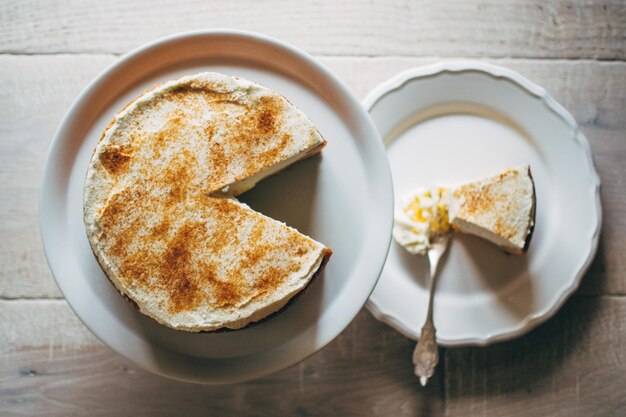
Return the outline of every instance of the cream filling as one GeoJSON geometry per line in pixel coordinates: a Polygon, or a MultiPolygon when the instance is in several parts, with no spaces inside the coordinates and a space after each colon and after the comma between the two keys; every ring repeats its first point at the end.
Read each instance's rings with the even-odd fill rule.
{"type": "Polygon", "coordinates": [[[437,237],[447,233],[449,229],[447,214],[449,194],[445,188],[438,187],[420,188],[403,195],[398,199],[394,213],[394,219],[393,236],[397,243],[404,247],[407,251],[413,254],[426,254],[431,247],[433,240],[437,237]]]}
{"type": "Polygon", "coordinates": [[[523,243],[520,247],[509,240],[500,235],[495,233],[476,224],[467,221],[463,219],[455,218],[452,224],[461,232],[466,234],[470,234],[493,243],[498,246],[510,252],[519,252],[523,247],[523,243]]]}

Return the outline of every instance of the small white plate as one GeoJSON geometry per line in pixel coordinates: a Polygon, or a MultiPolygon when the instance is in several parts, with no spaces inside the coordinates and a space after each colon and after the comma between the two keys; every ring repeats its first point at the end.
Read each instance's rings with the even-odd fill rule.
{"type": "Polygon", "coordinates": [[[188,33],[159,40],[128,54],[93,81],[70,108],[54,138],[45,167],[40,203],[40,221],[42,236],[50,267],[67,301],[88,328],[113,349],[145,368],[157,373],[182,380],[209,383],[237,382],[262,376],[294,364],[321,349],[346,327],[366,302],[382,270],[391,238],[393,199],[390,172],[383,145],[366,111],[341,82],[309,55],[277,40],[248,32],[219,30],[188,33]],[[297,301],[277,315],[257,325],[237,331],[199,334],[171,330],[142,315],[120,296],[106,278],[90,250],[82,218],[82,193],[88,162],[100,135],[114,115],[127,103],[154,84],[201,71],[216,71],[253,80],[278,91],[310,117],[329,143],[320,156],[300,163],[274,177],[266,180],[240,198],[264,214],[283,221],[331,247],[334,253],[324,272],[297,301]]]}
{"type": "MultiPolygon", "coordinates": [[[[537,201],[536,227],[529,251],[525,256],[508,255],[494,246],[472,236],[455,236],[446,257],[442,260],[434,310],[438,341],[444,346],[483,345],[519,336],[553,315],[579,284],[596,251],[601,220],[599,192],[600,181],[594,166],[589,145],[571,115],[541,88],[511,70],[482,63],[468,62],[450,62],[406,71],[379,86],[366,97],[364,103],[386,144],[392,172],[396,196],[418,186],[455,183],[497,173],[505,168],[530,163],[536,185],[537,201]]],[[[393,241],[383,273],[367,305],[374,316],[411,338],[418,338],[427,310],[427,259],[422,256],[412,256],[393,241]]]]}

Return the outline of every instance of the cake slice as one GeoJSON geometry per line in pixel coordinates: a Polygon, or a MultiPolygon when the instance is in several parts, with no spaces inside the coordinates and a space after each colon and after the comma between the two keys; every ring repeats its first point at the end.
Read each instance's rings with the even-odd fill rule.
{"type": "Polygon", "coordinates": [[[133,302],[141,312],[167,327],[189,331],[209,331],[223,328],[238,329],[278,311],[306,287],[323,268],[331,253],[324,245],[286,225],[260,214],[234,198],[260,181],[299,160],[320,152],[326,143],[310,120],[278,93],[250,81],[215,73],[201,73],[171,81],[147,91],[123,109],[104,132],[89,164],[84,193],[84,220],[90,245],[104,272],[120,293],[133,302]]]}
{"type": "Polygon", "coordinates": [[[535,195],[534,184],[529,165],[508,169],[498,175],[466,183],[456,187],[441,187],[419,188],[399,197],[394,218],[393,235],[396,241],[412,254],[426,254],[436,238],[452,231],[476,235],[497,245],[506,251],[517,254],[525,253],[529,245],[534,225],[535,213],[535,195]]]}
{"type": "Polygon", "coordinates": [[[536,198],[533,180],[529,166],[525,165],[520,167],[508,169],[498,175],[467,183],[452,189],[450,193],[448,215],[452,228],[457,231],[478,236],[499,246],[506,251],[517,254],[523,254],[528,248],[534,227],[536,198]]]}

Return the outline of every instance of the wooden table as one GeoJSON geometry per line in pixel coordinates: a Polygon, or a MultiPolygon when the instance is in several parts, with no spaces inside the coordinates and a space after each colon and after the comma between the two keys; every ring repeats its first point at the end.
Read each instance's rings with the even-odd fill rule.
{"type": "Polygon", "coordinates": [[[290,416],[412,416],[416,415],[565,416],[626,416],[626,54],[626,1],[524,0],[417,1],[397,0],[284,2],[279,0],[210,1],[190,0],[173,5],[151,1],[56,1],[33,0],[0,2],[0,388],[0,416],[28,415],[153,416],[187,415],[290,416]],[[204,386],[175,382],[141,370],[98,341],[75,317],[57,288],[46,265],[39,236],[37,196],[47,148],[64,112],[87,82],[126,51],[164,35],[187,30],[217,27],[249,29],[275,36],[311,52],[336,73],[360,97],[378,83],[404,69],[454,57],[471,57],[512,68],[545,88],[574,115],[590,141],[602,182],[604,223],[599,252],[580,289],[554,318],[522,338],[486,348],[444,349],[438,373],[424,390],[412,374],[410,358],[414,343],[374,320],[366,310],[330,345],[306,361],[270,377],[234,386],[204,386]]]}

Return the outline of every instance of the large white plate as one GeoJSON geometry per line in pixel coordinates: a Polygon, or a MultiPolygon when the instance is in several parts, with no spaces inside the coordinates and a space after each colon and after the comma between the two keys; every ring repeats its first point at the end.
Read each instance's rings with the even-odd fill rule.
{"type": "MultiPolygon", "coordinates": [[[[406,71],[378,87],[366,97],[365,104],[386,143],[396,196],[416,186],[455,183],[496,173],[505,168],[530,163],[536,185],[537,201],[536,225],[529,252],[524,256],[508,255],[492,245],[471,236],[454,236],[447,258],[442,259],[440,279],[436,294],[434,316],[438,340],[442,345],[451,346],[471,344],[482,345],[519,336],[553,315],[566,299],[577,287],[596,251],[601,220],[599,193],[600,181],[593,164],[589,145],[571,115],[542,89],[511,70],[481,63],[452,62],[406,71]]],[[[411,338],[418,338],[425,316],[427,304],[427,262],[425,257],[410,255],[394,242],[379,282],[367,305],[374,316],[411,338]]]]}
{"type": "Polygon", "coordinates": [[[40,201],[40,225],[48,261],[59,286],[70,305],[91,331],[115,350],[143,367],[160,374],[183,380],[211,383],[237,382],[265,375],[296,363],[322,348],[345,328],[366,302],[380,274],[390,244],[393,203],[390,172],[384,148],[374,126],[362,106],[339,80],[310,56],[286,44],[264,36],[240,31],[205,31],[179,35],[154,42],[127,55],[92,82],[71,107],[56,134],[47,159],[40,201]],[[82,192],[88,162],[101,133],[112,118],[125,104],[156,83],[184,75],[208,70],[244,77],[277,90],[312,119],[328,142],[322,156],[305,161],[260,184],[241,199],[265,214],[284,221],[331,247],[334,253],[322,276],[311,285],[303,296],[281,313],[257,325],[238,331],[198,334],[175,331],[159,325],[139,313],[115,291],[96,262],[88,244],[82,219],[82,192]]]}

